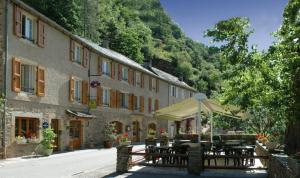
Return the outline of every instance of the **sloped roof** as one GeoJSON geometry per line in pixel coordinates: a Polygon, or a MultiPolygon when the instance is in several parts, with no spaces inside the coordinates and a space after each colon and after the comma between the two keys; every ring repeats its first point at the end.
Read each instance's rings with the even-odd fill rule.
{"type": "Polygon", "coordinates": [[[191,87],[183,81],[180,81],[178,77],[172,75],[161,70],[154,67],[151,67],[151,70],[156,73],[156,74],[162,78],[163,78],[168,81],[172,82],[174,84],[188,88],[192,90],[196,91],[195,89],[191,87]]]}

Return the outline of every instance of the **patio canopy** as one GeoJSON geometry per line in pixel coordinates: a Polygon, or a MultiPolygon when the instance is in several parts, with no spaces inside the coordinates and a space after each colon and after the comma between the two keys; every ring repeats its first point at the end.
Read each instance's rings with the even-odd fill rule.
{"type": "Polygon", "coordinates": [[[207,98],[204,94],[200,93],[198,93],[193,97],[189,98],[177,103],[161,109],[155,112],[155,116],[157,119],[161,119],[177,121],[185,120],[186,119],[194,116],[201,111],[201,115],[202,114],[208,115],[212,113],[216,113],[230,117],[236,118],[240,118],[239,115],[233,115],[232,113],[216,102],[212,100],[207,98]]]}

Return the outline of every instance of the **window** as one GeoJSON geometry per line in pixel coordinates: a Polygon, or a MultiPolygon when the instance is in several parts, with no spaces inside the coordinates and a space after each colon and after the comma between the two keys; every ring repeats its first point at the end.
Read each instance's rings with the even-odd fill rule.
{"type": "Polygon", "coordinates": [[[134,74],[136,75],[135,78],[135,82],[136,86],[141,86],[141,73],[137,72],[134,74]]]}
{"type": "Polygon", "coordinates": [[[78,44],[76,42],[75,47],[75,62],[81,65],[83,64],[83,51],[82,47],[78,44]]]}
{"type": "Polygon", "coordinates": [[[26,16],[27,15],[22,15],[22,37],[31,41],[33,41],[33,20],[26,16]]]}
{"type": "Polygon", "coordinates": [[[111,74],[111,63],[107,61],[103,60],[102,63],[102,73],[105,75],[110,76],[111,74]]]}
{"type": "Polygon", "coordinates": [[[134,98],[135,102],[134,100],[135,105],[134,108],[135,110],[139,110],[140,108],[140,97],[136,96],[134,98]]]}
{"type": "Polygon", "coordinates": [[[120,94],[121,98],[121,108],[128,108],[128,94],[124,93],[122,93],[120,94]]]}
{"type": "Polygon", "coordinates": [[[77,79],[75,79],[74,82],[74,100],[80,103],[82,100],[82,81],[81,81],[77,79]]]}
{"type": "Polygon", "coordinates": [[[103,91],[103,98],[102,96],[103,101],[102,101],[104,106],[109,106],[110,102],[110,89],[104,88],[103,91]]]}
{"type": "Polygon", "coordinates": [[[151,83],[152,81],[152,91],[156,91],[156,79],[154,78],[153,77],[151,83]]]}
{"type": "Polygon", "coordinates": [[[193,92],[190,92],[190,97],[193,97],[193,92]]]}
{"type": "Polygon", "coordinates": [[[24,136],[25,138],[29,138],[38,137],[39,120],[35,118],[23,118],[17,117],[15,121],[15,136],[24,136]]]}
{"type": "Polygon", "coordinates": [[[33,94],[35,93],[36,79],[36,75],[35,66],[23,64],[21,64],[21,91],[33,94]]]}
{"type": "Polygon", "coordinates": [[[171,94],[170,92],[171,96],[176,97],[177,97],[177,93],[176,88],[175,86],[171,85],[171,92],[170,90],[171,94]]]}
{"type": "Polygon", "coordinates": [[[122,80],[127,81],[128,81],[128,69],[126,67],[122,66],[122,80]]]}
{"type": "Polygon", "coordinates": [[[185,90],[183,89],[181,89],[181,98],[184,99],[185,97],[185,90]]]}
{"type": "Polygon", "coordinates": [[[151,101],[152,107],[151,106],[152,112],[155,111],[155,107],[156,109],[155,104],[156,103],[154,98],[152,98],[152,103],[151,101]]]}

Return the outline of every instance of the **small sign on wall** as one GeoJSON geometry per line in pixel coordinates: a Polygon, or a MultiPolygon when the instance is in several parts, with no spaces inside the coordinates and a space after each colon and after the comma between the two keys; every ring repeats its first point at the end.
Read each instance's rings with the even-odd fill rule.
{"type": "Polygon", "coordinates": [[[45,129],[49,128],[49,123],[46,121],[45,120],[42,124],[43,129],[45,129]]]}

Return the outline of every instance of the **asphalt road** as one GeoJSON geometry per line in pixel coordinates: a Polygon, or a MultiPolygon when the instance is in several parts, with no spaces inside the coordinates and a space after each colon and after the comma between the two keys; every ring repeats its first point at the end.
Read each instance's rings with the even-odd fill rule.
{"type": "Polygon", "coordinates": [[[110,149],[97,149],[83,150],[64,153],[59,154],[55,154],[48,157],[32,158],[18,158],[8,159],[0,162],[0,178],[59,178],[80,177],[80,175],[86,175],[92,172],[97,172],[97,177],[101,177],[109,174],[115,172],[116,160],[116,148],[110,149]]]}

